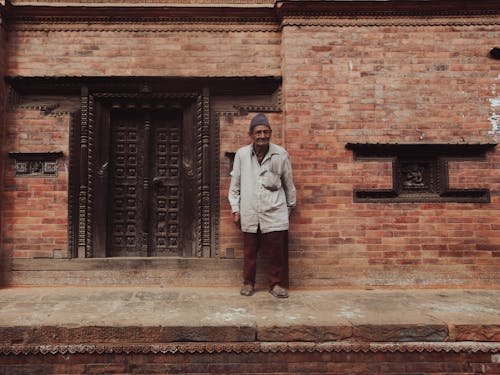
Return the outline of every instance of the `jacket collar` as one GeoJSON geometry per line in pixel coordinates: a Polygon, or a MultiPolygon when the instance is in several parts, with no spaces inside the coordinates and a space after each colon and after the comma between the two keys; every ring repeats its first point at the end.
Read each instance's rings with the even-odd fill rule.
{"type": "MultiPolygon", "coordinates": [[[[269,149],[264,158],[262,161],[262,163],[271,157],[271,156],[279,153],[277,146],[276,144],[270,143],[269,145],[269,149]]],[[[252,155],[256,155],[253,146],[253,144],[250,144],[249,146],[251,154],[252,155]]]]}

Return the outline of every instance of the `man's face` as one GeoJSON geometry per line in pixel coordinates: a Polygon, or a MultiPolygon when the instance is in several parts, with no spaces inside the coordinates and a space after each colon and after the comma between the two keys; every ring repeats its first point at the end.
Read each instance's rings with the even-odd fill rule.
{"type": "Polygon", "coordinates": [[[250,137],[252,138],[253,142],[256,146],[267,146],[269,145],[272,132],[270,128],[268,126],[264,125],[258,125],[253,128],[252,133],[250,133],[250,137]]]}

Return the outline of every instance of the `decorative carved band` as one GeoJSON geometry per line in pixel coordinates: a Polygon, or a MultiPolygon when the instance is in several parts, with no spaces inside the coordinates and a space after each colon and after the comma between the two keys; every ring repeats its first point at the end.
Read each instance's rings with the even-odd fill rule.
{"type": "Polygon", "coordinates": [[[352,17],[338,17],[326,16],[308,17],[300,16],[283,18],[282,27],[290,26],[311,27],[388,27],[392,26],[403,27],[420,27],[443,26],[494,26],[500,24],[500,17],[497,15],[491,15],[475,17],[419,17],[415,18],[409,17],[402,17],[398,15],[396,16],[370,17],[368,16],[360,18],[352,17]]]}
{"type": "Polygon", "coordinates": [[[220,22],[211,22],[200,20],[194,20],[188,22],[144,20],[116,22],[94,21],[90,24],[79,20],[71,22],[48,18],[41,19],[34,21],[17,21],[11,25],[10,30],[18,32],[147,32],[154,33],[177,32],[279,32],[282,27],[291,27],[295,26],[306,27],[386,27],[394,26],[401,27],[466,26],[495,26],[500,24],[500,17],[495,15],[472,17],[420,17],[416,18],[396,16],[370,17],[359,18],[355,17],[335,17],[329,16],[307,17],[285,17],[280,25],[278,21],[263,22],[259,23],[230,21],[220,22]]]}
{"type": "Polygon", "coordinates": [[[94,256],[94,252],[92,240],[94,225],[93,210],[95,198],[95,178],[93,173],[95,166],[96,141],[95,138],[95,122],[94,109],[95,103],[93,95],[88,95],[88,134],[87,163],[87,208],[87,222],[86,245],[86,257],[89,258],[94,256]]]}
{"type": "Polygon", "coordinates": [[[191,2],[189,8],[169,3],[167,14],[161,3],[139,4],[105,4],[98,0],[87,2],[95,5],[86,8],[74,7],[47,7],[35,0],[32,7],[18,7],[16,3],[8,11],[6,24],[9,30],[20,32],[26,31],[41,32],[57,31],[66,32],[209,32],[279,32],[283,27],[292,26],[348,27],[379,26],[492,26],[500,24],[500,11],[495,0],[476,0],[465,7],[461,1],[429,2],[377,1],[356,2],[276,1],[257,2],[243,1],[236,6],[230,7],[221,2],[205,0],[191,2]],[[219,11],[225,6],[225,12],[219,11]]]}
{"type": "Polygon", "coordinates": [[[78,235],[77,256],[82,258],[88,256],[87,241],[87,186],[87,161],[88,139],[88,122],[89,100],[88,91],[85,87],[82,91],[81,104],[81,112],[80,135],[79,144],[80,142],[80,154],[79,158],[81,163],[79,180],[80,182],[78,204],[78,235]]]}
{"type": "Polygon", "coordinates": [[[112,354],[176,354],[229,353],[301,353],[305,352],[314,353],[340,353],[344,352],[355,353],[418,353],[425,352],[430,353],[434,352],[455,353],[500,353],[500,343],[488,342],[456,342],[440,343],[420,342],[398,343],[368,343],[326,342],[319,343],[307,342],[238,342],[216,343],[191,343],[146,344],[92,344],[70,345],[6,345],[0,346],[0,355],[30,355],[81,354],[97,354],[101,355],[112,354]]]}
{"type": "Polygon", "coordinates": [[[198,24],[171,24],[161,27],[153,25],[142,25],[139,27],[136,25],[105,25],[101,24],[97,25],[73,24],[54,25],[40,24],[35,25],[18,25],[11,28],[11,31],[22,32],[146,32],[155,33],[178,32],[279,32],[279,27],[276,25],[222,25],[198,24]]]}
{"type": "Polygon", "coordinates": [[[201,218],[201,233],[202,255],[210,257],[212,244],[211,239],[211,199],[210,172],[210,94],[208,88],[203,89],[202,102],[202,106],[201,147],[203,173],[201,174],[202,178],[201,207],[202,211],[200,216],[201,218]]]}
{"type": "MultiPolygon", "coordinates": [[[[139,2],[134,2],[142,6],[170,6],[197,7],[201,6],[208,7],[220,7],[257,6],[271,7],[274,6],[275,0],[155,0],[147,3],[139,2]]],[[[107,6],[111,4],[116,4],[120,6],[127,2],[130,6],[135,3],[131,1],[111,0],[85,0],[84,4],[101,4],[107,6]]],[[[40,2],[44,6],[48,0],[13,0],[12,5],[35,5],[40,2]]],[[[65,6],[76,5],[80,5],[84,2],[76,0],[75,1],[61,0],[50,0],[50,4],[60,4],[65,6]]]]}
{"type": "Polygon", "coordinates": [[[11,31],[24,32],[102,32],[149,32],[153,33],[174,32],[279,32],[279,24],[275,20],[269,19],[214,19],[193,18],[188,20],[157,18],[128,18],[108,20],[106,19],[77,17],[71,18],[43,17],[16,18],[9,27],[11,31]]]}
{"type": "Polygon", "coordinates": [[[487,15],[499,15],[500,11],[497,0],[477,0],[473,2],[468,2],[466,7],[461,0],[433,1],[406,1],[392,0],[378,1],[374,0],[370,1],[319,1],[297,0],[281,0],[277,5],[277,12],[281,19],[288,17],[305,18],[320,18],[325,16],[336,17],[345,17],[356,19],[379,17],[390,17],[394,18],[403,17],[411,18],[416,17],[469,17],[487,15]]]}
{"type": "MultiPolygon", "coordinates": [[[[195,128],[195,154],[196,156],[195,161],[196,177],[197,181],[196,186],[196,197],[198,202],[203,202],[203,180],[202,176],[203,168],[203,132],[204,108],[203,97],[197,97],[196,106],[196,111],[195,115],[196,119],[195,128]]],[[[201,238],[204,226],[202,222],[203,215],[203,211],[199,205],[200,209],[196,214],[196,218],[198,222],[197,232],[201,238]]],[[[196,245],[196,257],[203,257],[203,241],[199,241],[196,245]]]]}

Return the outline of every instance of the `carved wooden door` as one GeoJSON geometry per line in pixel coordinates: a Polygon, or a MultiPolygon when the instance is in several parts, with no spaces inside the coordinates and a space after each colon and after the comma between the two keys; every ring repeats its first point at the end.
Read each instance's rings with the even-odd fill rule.
{"type": "Polygon", "coordinates": [[[140,112],[118,111],[111,114],[110,134],[108,212],[108,256],[181,256],[181,220],[180,203],[182,191],[182,184],[180,171],[182,115],[175,112],[160,111],[150,112],[140,112]]]}

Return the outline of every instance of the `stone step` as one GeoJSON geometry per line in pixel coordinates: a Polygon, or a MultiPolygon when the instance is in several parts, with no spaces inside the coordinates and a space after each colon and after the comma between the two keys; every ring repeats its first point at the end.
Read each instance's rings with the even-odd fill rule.
{"type": "MultiPolygon", "coordinates": [[[[233,286],[241,283],[242,259],[198,258],[168,258],[98,258],[76,259],[13,259],[9,282],[10,286],[113,286],[145,285],[184,287],[203,286],[233,286]]],[[[265,269],[265,259],[260,259],[259,264],[258,281],[263,282],[263,269],[265,269]]]]}
{"type": "Polygon", "coordinates": [[[107,287],[9,288],[0,290],[0,343],[4,348],[29,347],[55,345],[59,347],[81,345],[150,345],[186,342],[206,342],[231,344],[293,342],[326,343],[404,343],[412,342],[439,343],[480,342],[494,344],[500,349],[500,290],[292,290],[289,299],[278,299],[270,295],[266,289],[260,289],[251,297],[239,296],[239,288],[168,288],[143,286],[139,287],[107,287]]]}

